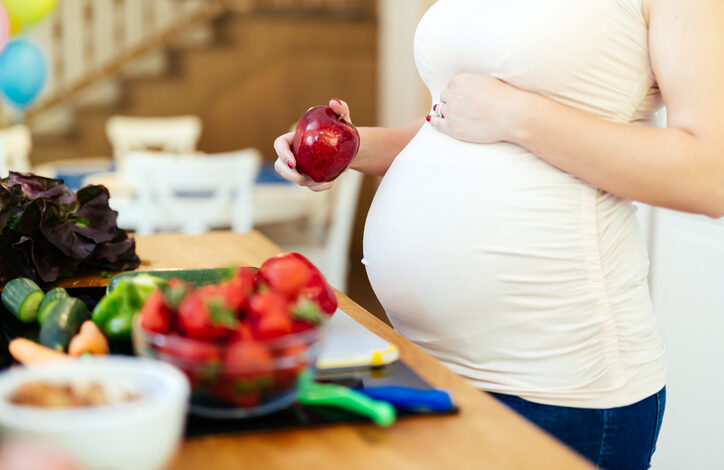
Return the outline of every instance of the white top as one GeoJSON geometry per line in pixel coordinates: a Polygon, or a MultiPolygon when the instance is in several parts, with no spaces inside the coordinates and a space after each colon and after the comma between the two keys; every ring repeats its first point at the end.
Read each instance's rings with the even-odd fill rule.
{"type": "MultiPolygon", "coordinates": [[[[604,408],[628,405],[659,391],[666,382],[662,343],[658,335],[647,283],[648,257],[633,205],[555,168],[522,147],[506,143],[487,145],[466,143],[442,134],[426,124],[394,161],[382,182],[368,216],[365,232],[365,265],[372,285],[395,328],[480,389],[518,395],[532,401],[565,406],[604,408]]],[[[648,58],[647,27],[639,0],[439,0],[420,22],[415,40],[415,57],[421,76],[431,90],[434,103],[453,75],[463,72],[488,74],[610,121],[649,123],[662,104],[648,58]]]]}

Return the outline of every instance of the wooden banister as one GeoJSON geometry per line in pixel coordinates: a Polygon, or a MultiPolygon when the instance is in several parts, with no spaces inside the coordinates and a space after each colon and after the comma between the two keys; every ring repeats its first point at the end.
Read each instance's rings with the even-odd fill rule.
{"type": "MultiPolygon", "coordinates": [[[[94,68],[77,80],[65,85],[61,85],[49,96],[43,99],[26,112],[25,119],[31,119],[48,109],[74,97],[80,92],[92,85],[101,82],[118,74],[129,64],[151,52],[167,45],[190,28],[203,24],[223,14],[227,9],[227,0],[207,0],[204,6],[190,14],[181,18],[137,45],[119,53],[110,61],[94,68]]],[[[118,29],[115,34],[122,36],[118,29]]]]}

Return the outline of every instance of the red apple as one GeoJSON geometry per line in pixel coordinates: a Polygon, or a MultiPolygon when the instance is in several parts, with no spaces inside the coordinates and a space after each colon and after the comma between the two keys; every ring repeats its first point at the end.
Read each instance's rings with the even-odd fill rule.
{"type": "Polygon", "coordinates": [[[299,121],[292,144],[292,150],[296,159],[296,168],[298,172],[307,175],[316,182],[330,182],[337,178],[346,168],[357,153],[360,143],[359,133],[355,127],[338,115],[329,106],[316,106],[307,111],[299,121]]]}

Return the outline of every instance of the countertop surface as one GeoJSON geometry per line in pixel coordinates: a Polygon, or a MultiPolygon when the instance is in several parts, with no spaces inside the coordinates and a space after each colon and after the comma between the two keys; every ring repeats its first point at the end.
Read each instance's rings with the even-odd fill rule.
{"type": "MultiPolygon", "coordinates": [[[[575,454],[486,394],[472,387],[433,358],[344,295],[338,292],[339,307],[371,331],[398,346],[401,359],[433,386],[450,390],[461,412],[455,415],[404,418],[386,430],[370,424],[343,424],[316,428],[195,438],[184,441],[169,468],[173,470],[200,469],[208,470],[237,468],[260,469],[336,468],[345,470],[379,468],[414,469],[458,469],[467,468],[504,469],[585,469],[593,468],[575,454]]],[[[277,246],[258,232],[241,234],[228,232],[211,232],[202,235],[161,234],[137,237],[137,250],[142,262],[140,269],[205,268],[239,265],[259,266],[265,259],[280,252],[277,246]]]]}

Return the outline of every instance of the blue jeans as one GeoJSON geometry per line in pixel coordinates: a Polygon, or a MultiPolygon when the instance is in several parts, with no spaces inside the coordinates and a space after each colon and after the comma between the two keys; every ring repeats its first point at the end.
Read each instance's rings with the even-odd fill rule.
{"type": "Polygon", "coordinates": [[[661,391],[631,405],[607,409],[578,408],[538,404],[516,396],[493,393],[491,395],[577,452],[600,468],[620,470],[641,470],[649,468],[661,425],[665,406],[666,392],[664,387],[661,391]]]}

